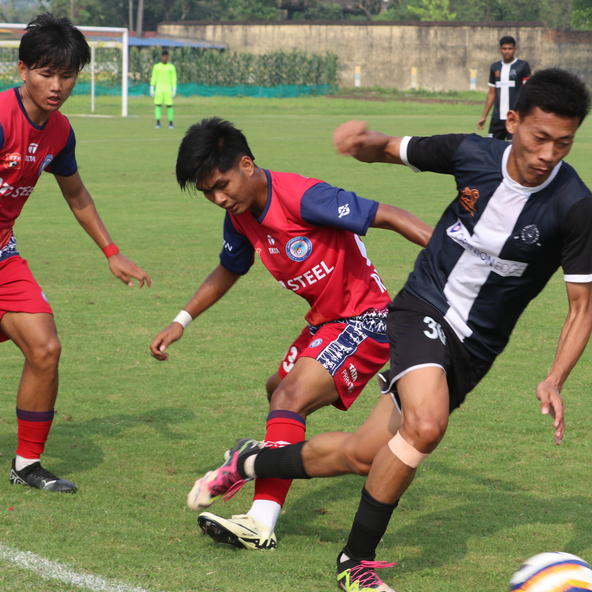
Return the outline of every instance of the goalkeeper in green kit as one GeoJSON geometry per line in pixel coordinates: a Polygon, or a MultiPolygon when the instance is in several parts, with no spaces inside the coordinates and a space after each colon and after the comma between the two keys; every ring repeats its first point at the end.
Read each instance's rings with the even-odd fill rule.
{"type": "Polygon", "coordinates": [[[155,107],[156,129],[161,127],[160,122],[162,111],[162,105],[165,104],[167,108],[167,114],[170,129],[174,129],[173,120],[173,99],[176,95],[177,87],[177,75],[175,66],[168,63],[169,57],[168,51],[164,49],[161,55],[161,63],[157,63],[153,67],[150,85],[150,94],[154,99],[155,107]]]}

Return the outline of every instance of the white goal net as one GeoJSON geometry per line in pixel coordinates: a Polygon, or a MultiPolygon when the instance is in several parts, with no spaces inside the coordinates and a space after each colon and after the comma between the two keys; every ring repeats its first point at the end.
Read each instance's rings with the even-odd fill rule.
{"type": "MultiPolygon", "coordinates": [[[[121,101],[121,115],[125,118],[128,114],[128,28],[80,26],[79,28],[87,39],[91,48],[91,64],[80,73],[73,93],[71,102],[77,107],[92,114],[97,111],[97,102],[102,100],[107,104],[121,101]]],[[[18,73],[18,48],[22,34],[27,24],[0,23],[0,92],[21,83],[18,73]]]]}

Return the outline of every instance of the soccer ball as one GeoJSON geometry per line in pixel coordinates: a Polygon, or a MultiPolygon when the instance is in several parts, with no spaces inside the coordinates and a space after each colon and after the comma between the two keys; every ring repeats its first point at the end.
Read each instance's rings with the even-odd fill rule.
{"type": "Polygon", "coordinates": [[[536,555],[527,560],[513,576],[510,583],[510,591],[531,592],[577,592],[592,591],[592,569],[588,563],[574,555],[561,552],[549,552],[536,555]]]}

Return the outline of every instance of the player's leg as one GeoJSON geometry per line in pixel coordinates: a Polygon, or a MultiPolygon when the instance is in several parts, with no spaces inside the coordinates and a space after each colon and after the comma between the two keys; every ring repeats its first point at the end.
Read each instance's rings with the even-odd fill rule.
{"type": "Polygon", "coordinates": [[[174,121],[173,123],[174,117],[174,112],[172,102],[171,103],[166,105],[167,109],[167,115],[169,122],[169,129],[174,129],[174,121]]]}
{"type": "Polygon", "coordinates": [[[386,592],[392,590],[377,577],[373,569],[382,565],[375,562],[376,549],[386,530],[392,514],[400,498],[412,482],[417,468],[437,446],[443,437],[447,427],[450,406],[446,374],[442,368],[430,366],[411,370],[398,380],[397,388],[402,410],[401,426],[397,435],[378,451],[373,461],[347,543],[337,559],[337,580],[345,590],[356,590],[361,582],[370,583],[386,592]]]}
{"type": "MultiPolygon", "coordinates": [[[[277,448],[303,441],[305,434],[306,416],[318,409],[331,403],[344,411],[352,404],[369,380],[384,364],[388,356],[388,344],[369,337],[360,323],[338,323],[326,325],[316,332],[313,339],[293,365],[282,363],[279,374],[289,372],[274,392],[271,400],[265,443],[266,448],[277,448]]],[[[289,479],[257,479],[253,504],[246,516],[240,516],[240,532],[244,534],[246,528],[252,530],[259,529],[272,534],[291,483],[289,479]]],[[[237,520],[228,521],[206,512],[198,520],[204,530],[219,542],[231,542],[224,538],[237,520]]],[[[190,502],[205,499],[201,494],[201,484],[197,481],[190,502]]],[[[372,329],[376,328],[377,318],[372,318],[372,329]]],[[[250,538],[247,548],[261,548],[257,545],[252,547],[250,538]]],[[[302,346],[297,339],[298,349],[302,346]]]]}
{"type": "Polygon", "coordinates": [[[159,129],[161,127],[161,123],[160,123],[162,115],[163,93],[161,92],[157,92],[154,97],[155,113],[155,117],[156,123],[155,128],[159,129]]]}
{"type": "Polygon", "coordinates": [[[11,482],[54,491],[73,492],[77,488],[70,482],[59,478],[40,467],[40,461],[53,419],[55,402],[58,389],[58,366],[61,350],[52,314],[46,313],[6,312],[0,320],[0,330],[14,342],[24,355],[25,361],[17,396],[18,445],[11,475],[11,482]]]}

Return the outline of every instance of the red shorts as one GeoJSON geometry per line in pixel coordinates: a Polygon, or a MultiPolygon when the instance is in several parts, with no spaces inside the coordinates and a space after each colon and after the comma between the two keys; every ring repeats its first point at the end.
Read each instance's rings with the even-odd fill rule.
{"type": "MultiPolygon", "coordinates": [[[[43,291],[34,278],[28,267],[27,261],[19,256],[11,256],[0,263],[0,319],[8,312],[43,313],[54,314],[43,291]]],[[[0,329],[0,343],[9,339],[0,329]]]]}
{"type": "Polygon", "coordinates": [[[390,349],[384,333],[375,333],[365,330],[362,323],[336,322],[323,325],[312,333],[310,327],[306,327],[290,347],[280,365],[278,373],[283,380],[299,358],[304,357],[313,358],[320,362],[333,376],[340,399],[332,404],[339,410],[348,410],[367,384],[389,360],[390,349]]]}

